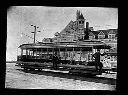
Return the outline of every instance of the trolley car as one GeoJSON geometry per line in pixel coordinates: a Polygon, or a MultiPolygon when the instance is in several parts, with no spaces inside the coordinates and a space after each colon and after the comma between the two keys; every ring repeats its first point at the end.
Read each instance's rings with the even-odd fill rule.
{"type": "Polygon", "coordinates": [[[105,50],[106,49],[110,49],[110,46],[108,46],[104,43],[99,41],[94,41],[86,40],[86,41],[68,42],[63,42],[45,43],[41,43],[23,44],[18,47],[18,53],[19,51],[17,58],[17,66],[20,66],[21,68],[33,70],[37,69],[40,70],[48,68],[50,69],[54,69],[53,66],[53,55],[56,53],[59,58],[60,59],[58,64],[57,65],[57,69],[60,70],[66,70],[70,72],[71,73],[81,73],[95,75],[101,74],[100,72],[96,71],[96,69],[93,61],[92,54],[96,52],[98,50],[96,49],[101,49],[105,50]]]}

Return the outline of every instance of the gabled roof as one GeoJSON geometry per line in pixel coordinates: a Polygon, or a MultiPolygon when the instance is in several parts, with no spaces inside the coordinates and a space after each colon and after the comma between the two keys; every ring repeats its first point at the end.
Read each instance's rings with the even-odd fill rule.
{"type": "Polygon", "coordinates": [[[73,24],[73,21],[71,20],[68,25],[73,24]]]}
{"type": "Polygon", "coordinates": [[[99,33],[104,33],[104,35],[108,35],[108,32],[110,31],[106,30],[99,30],[99,33]]]}
{"type": "Polygon", "coordinates": [[[60,35],[57,31],[54,35],[56,36],[60,35]]]}
{"type": "Polygon", "coordinates": [[[89,36],[94,36],[96,35],[91,32],[89,32],[89,36]]]}
{"type": "Polygon", "coordinates": [[[109,29],[109,33],[113,34],[117,34],[117,31],[119,30],[115,29],[109,29]]]}
{"type": "Polygon", "coordinates": [[[98,30],[101,31],[106,35],[110,34],[108,33],[113,31],[116,35],[118,33],[118,29],[110,29],[106,30],[98,30]]]}
{"type": "Polygon", "coordinates": [[[72,28],[74,24],[75,23],[71,20],[68,24],[64,29],[64,30],[72,28]]]}
{"type": "Polygon", "coordinates": [[[100,33],[98,31],[90,31],[96,36],[100,33]]]}
{"type": "Polygon", "coordinates": [[[104,32],[100,31],[98,35],[105,35],[104,32]]]}

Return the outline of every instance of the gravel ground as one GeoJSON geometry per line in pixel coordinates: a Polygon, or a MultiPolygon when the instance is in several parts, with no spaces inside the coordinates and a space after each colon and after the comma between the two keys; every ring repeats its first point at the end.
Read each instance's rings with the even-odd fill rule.
{"type": "MultiPolygon", "coordinates": [[[[24,89],[57,89],[74,90],[115,90],[116,87],[115,80],[112,84],[111,80],[106,80],[101,79],[101,80],[89,78],[79,76],[67,75],[51,73],[46,72],[38,74],[36,73],[26,73],[20,70],[17,70],[20,68],[14,65],[16,64],[12,63],[6,63],[6,75],[5,88],[9,88],[24,89]]],[[[98,76],[100,77],[105,76],[105,74],[101,75],[103,76],[98,76]]]]}

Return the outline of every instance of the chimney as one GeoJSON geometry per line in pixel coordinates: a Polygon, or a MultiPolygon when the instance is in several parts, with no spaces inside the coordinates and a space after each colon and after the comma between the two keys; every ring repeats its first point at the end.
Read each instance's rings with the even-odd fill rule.
{"type": "Polygon", "coordinates": [[[86,22],[86,27],[84,40],[88,40],[89,38],[89,22],[86,22]]]}

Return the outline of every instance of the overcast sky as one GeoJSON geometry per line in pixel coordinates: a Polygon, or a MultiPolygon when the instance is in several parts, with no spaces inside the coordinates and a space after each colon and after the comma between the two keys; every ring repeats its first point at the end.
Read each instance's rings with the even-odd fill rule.
{"type": "Polygon", "coordinates": [[[79,10],[81,11],[86,20],[85,22],[89,21],[89,26],[94,28],[95,30],[100,29],[105,29],[112,28],[116,29],[118,26],[118,10],[117,8],[113,8],[95,7],[57,7],[39,6],[20,6],[16,7],[14,6],[8,11],[7,12],[7,45],[6,56],[6,60],[16,60],[17,52],[17,47],[21,44],[26,43],[30,43],[34,42],[32,38],[29,38],[34,36],[32,35],[34,34],[30,33],[34,31],[34,27],[31,26],[31,24],[39,27],[37,30],[42,32],[37,33],[36,38],[36,40],[40,41],[44,38],[54,37],[54,33],[56,32],[60,32],[61,30],[65,28],[65,27],[71,20],[74,21],[76,20],[76,11],[79,10]],[[30,37],[26,37],[29,36],[31,36],[30,37]]]}

